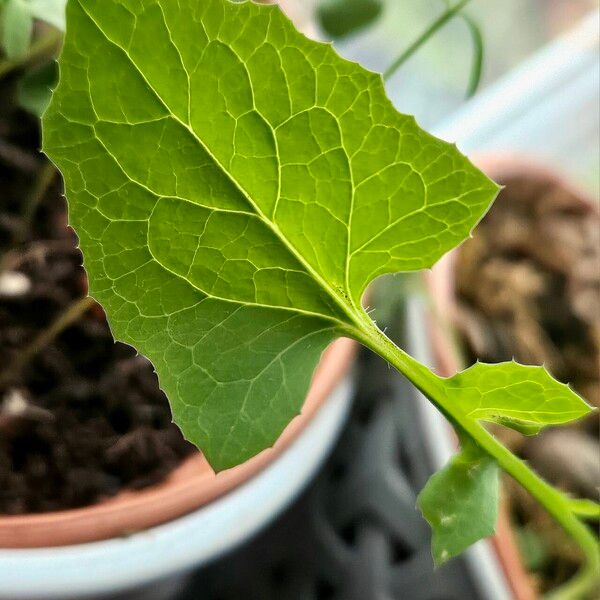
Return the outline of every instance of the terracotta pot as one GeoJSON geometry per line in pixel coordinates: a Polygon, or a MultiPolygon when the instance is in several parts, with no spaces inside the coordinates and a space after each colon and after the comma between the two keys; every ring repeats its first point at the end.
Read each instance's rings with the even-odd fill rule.
{"type": "MultiPolygon", "coordinates": [[[[456,322],[457,304],[455,285],[455,265],[460,247],[443,257],[425,277],[431,300],[430,307],[429,331],[437,372],[443,376],[450,376],[464,368],[452,334],[452,324],[456,322]]],[[[583,192],[574,188],[555,172],[537,163],[529,157],[509,153],[476,157],[474,162],[493,179],[502,180],[515,175],[523,175],[554,184],[572,192],[574,197],[578,198],[584,211],[598,211],[598,206],[583,192]]],[[[496,535],[491,539],[508,581],[517,600],[531,600],[538,597],[530,577],[523,565],[510,523],[509,509],[504,504],[501,509],[496,535]]]]}
{"type": "Polygon", "coordinates": [[[272,448],[264,451],[242,465],[216,475],[200,453],[194,454],[175,470],[165,482],[140,491],[125,491],[110,499],[89,507],[50,513],[18,516],[0,516],[0,548],[28,548],[62,546],[102,540],[125,535],[150,528],[185,515],[235,489],[271,464],[298,437],[349,370],[357,347],[356,343],[347,339],[339,339],[326,350],[316,371],[301,414],[292,421],[272,448]]]}

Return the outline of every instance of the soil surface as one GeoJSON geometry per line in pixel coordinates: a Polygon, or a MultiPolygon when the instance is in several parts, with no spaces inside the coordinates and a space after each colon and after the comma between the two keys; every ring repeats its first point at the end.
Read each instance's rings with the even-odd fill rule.
{"type": "MultiPolygon", "coordinates": [[[[569,384],[591,404],[600,408],[600,218],[597,212],[560,183],[540,174],[513,175],[500,181],[506,188],[469,241],[460,250],[456,267],[456,280],[459,303],[459,327],[464,339],[468,365],[478,359],[491,363],[514,359],[522,363],[544,365],[558,379],[569,384]]],[[[568,427],[550,429],[537,436],[527,438],[500,427],[496,433],[547,479],[576,497],[597,498],[597,487],[600,480],[600,446],[597,413],[568,427]]],[[[515,519],[523,547],[523,557],[532,569],[541,574],[539,585],[545,591],[569,578],[579,563],[580,556],[561,530],[519,486],[507,479],[515,519]]]]}
{"type": "Polygon", "coordinates": [[[114,342],[99,304],[80,305],[88,287],[75,233],[67,227],[67,214],[59,177],[39,152],[39,121],[15,107],[11,100],[14,96],[10,80],[0,85],[0,514],[36,513],[85,506],[118,493],[123,488],[138,489],[161,481],[193,450],[172,422],[168,404],[149,362],[128,346],[114,342]],[[54,337],[47,337],[50,325],[76,307],[83,308],[81,315],[54,337]]]}

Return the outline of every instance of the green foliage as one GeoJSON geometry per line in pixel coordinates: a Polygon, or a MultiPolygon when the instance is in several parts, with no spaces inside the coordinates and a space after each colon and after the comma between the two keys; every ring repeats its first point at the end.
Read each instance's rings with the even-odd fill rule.
{"type": "MultiPolygon", "coordinates": [[[[547,426],[567,423],[589,414],[591,408],[567,386],[556,382],[542,367],[526,366],[511,362],[492,365],[480,363],[444,381],[446,404],[461,427],[481,421],[495,422],[528,435],[534,435],[547,426]]],[[[493,533],[496,524],[498,500],[498,464],[492,456],[481,449],[463,433],[461,441],[462,450],[445,468],[433,476],[418,498],[418,506],[433,529],[432,547],[435,563],[440,564],[457,555],[474,542],[493,533]]]]}
{"type": "Polygon", "coordinates": [[[417,502],[419,508],[433,529],[432,548],[434,561],[438,566],[458,555],[475,542],[494,533],[498,512],[499,469],[495,460],[480,450],[469,441],[465,440],[462,451],[453,457],[447,466],[432,476],[418,497],[417,502]]]}
{"type": "MultiPolygon", "coordinates": [[[[462,454],[424,490],[420,504],[435,528],[437,555],[441,561],[492,530],[497,500],[496,462],[530,490],[585,548],[592,568],[595,547],[565,498],[547,486],[485,431],[479,420],[499,421],[528,431],[583,415],[590,409],[544,371],[515,365],[480,365],[447,380],[438,377],[391,343],[376,327],[360,305],[366,284],[384,273],[425,269],[466,238],[486,211],[499,189],[453,147],[423,132],[411,117],[397,113],[385,95],[381,77],[340,58],[330,46],[310,41],[298,33],[277,7],[215,0],[71,0],[67,10],[67,35],[60,63],[61,80],[44,119],[44,147],[64,175],[72,223],[80,237],[92,294],[103,303],[115,336],[133,345],[153,361],[180,427],[218,471],[238,464],[273,444],[287,423],[300,411],[315,366],[324,348],[338,336],[354,337],[395,365],[444,412],[466,440],[462,454]],[[475,505],[480,516],[467,523],[475,505]],[[446,485],[454,492],[442,498],[446,485]]],[[[576,585],[589,584],[587,571],[576,585]]]]}
{"type": "MultiPolygon", "coordinates": [[[[516,430],[526,435],[534,435],[547,426],[569,423],[590,413],[590,407],[566,385],[559,384],[541,367],[525,366],[512,362],[493,365],[480,363],[444,381],[447,400],[462,426],[469,422],[483,421],[494,422],[516,430]]],[[[497,514],[498,494],[498,466],[495,460],[472,443],[469,437],[463,436],[461,452],[441,471],[432,477],[419,497],[418,505],[433,530],[433,555],[436,563],[440,564],[458,554],[475,541],[494,532],[497,514]]],[[[591,513],[595,508],[585,505],[585,509],[591,513]]]]}
{"type": "Polygon", "coordinates": [[[383,10],[382,0],[325,0],[318,10],[318,14],[321,25],[325,32],[333,38],[339,38],[344,37],[366,27],[379,17],[383,10]]]}

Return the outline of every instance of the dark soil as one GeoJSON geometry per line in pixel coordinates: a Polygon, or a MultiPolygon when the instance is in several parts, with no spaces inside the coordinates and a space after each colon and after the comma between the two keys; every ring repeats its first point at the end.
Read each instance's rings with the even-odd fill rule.
{"type": "Polygon", "coordinates": [[[171,422],[170,408],[149,362],[128,346],[114,342],[100,306],[92,305],[20,369],[25,348],[87,293],[87,282],[75,234],[67,225],[66,208],[59,179],[39,152],[39,121],[13,106],[10,82],[0,85],[0,513],[13,514],[45,512],[84,506],[112,496],[124,488],[139,489],[161,481],[193,450],[171,422]]]}
{"type": "MultiPolygon", "coordinates": [[[[600,219],[597,213],[577,200],[574,193],[546,177],[531,174],[515,176],[499,182],[507,187],[476,231],[473,239],[464,244],[459,254],[456,271],[459,306],[459,326],[464,338],[468,364],[478,358],[487,362],[498,362],[515,358],[522,363],[545,365],[555,377],[571,385],[592,405],[600,408],[600,219]]],[[[495,432],[547,479],[576,497],[597,498],[597,487],[600,480],[600,446],[597,413],[589,418],[569,426],[547,430],[538,436],[527,438],[501,428],[495,432]]],[[[540,588],[545,591],[568,579],[580,561],[579,554],[562,531],[534,501],[514,482],[507,480],[518,530],[525,547],[523,557],[529,560],[529,566],[540,574],[540,588]]]]}

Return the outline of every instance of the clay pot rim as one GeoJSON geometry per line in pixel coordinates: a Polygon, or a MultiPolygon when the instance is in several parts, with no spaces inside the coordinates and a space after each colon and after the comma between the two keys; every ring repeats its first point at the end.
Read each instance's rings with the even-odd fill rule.
{"type": "MultiPolygon", "coordinates": [[[[463,369],[446,334],[446,324],[452,321],[455,314],[456,300],[454,281],[455,258],[460,250],[459,246],[443,257],[429,272],[425,273],[425,284],[429,293],[431,309],[428,318],[428,332],[432,345],[436,367],[442,376],[450,376],[463,369]]],[[[553,183],[570,192],[584,210],[600,215],[600,207],[591,194],[575,185],[567,175],[536,158],[525,153],[503,152],[475,154],[473,163],[492,178],[527,174],[553,183]]],[[[502,501],[496,532],[491,541],[497,557],[516,600],[533,600],[539,596],[533,586],[531,578],[525,568],[511,527],[508,507],[502,501]]]]}
{"type": "Polygon", "coordinates": [[[245,463],[216,475],[199,452],[188,458],[161,483],[139,491],[126,490],[109,499],[87,507],[48,513],[0,516],[0,549],[43,548],[74,545],[110,539],[148,529],[186,515],[234,490],[262,471],[285,451],[309,424],[330,395],[348,372],[356,353],[357,343],[349,339],[341,338],[332,343],[325,351],[316,370],[301,413],[285,429],[273,447],[262,452],[245,463]]]}

